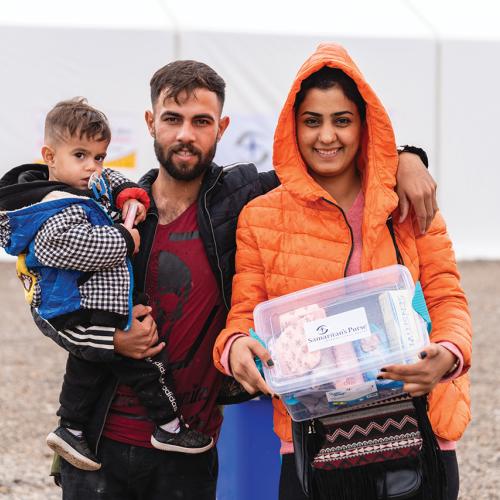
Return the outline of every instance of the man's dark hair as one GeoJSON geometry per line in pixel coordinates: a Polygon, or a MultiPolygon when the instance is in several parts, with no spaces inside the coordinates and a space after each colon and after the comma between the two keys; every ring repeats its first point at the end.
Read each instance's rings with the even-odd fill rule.
{"type": "Polygon", "coordinates": [[[80,139],[85,138],[89,140],[106,141],[111,141],[111,130],[106,116],[100,111],[89,105],[86,99],[82,97],[75,97],[75,98],[59,102],[50,111],[47,115],[45,121],[45,141],[63,141],[76,136],[80,139]]]}
{"type": "Polygon", "coordinates": [[[348,99],[354,103],[357,107],[361,120],[364,121],[366,114],[366,105],[353,79],[339,69],[325,66],[302,81],[300,91],[297,93],[294,105],[295,112],[305,98],[308,91],[314,88],[322,90],[326,90],[336,86],[340,87],[348,99]]]}
{"type": "Polygon", "coordinates": [[[225,82],[212,68],[203,63],[191,60],[179,60],[170,63],[156,71],[150,82],[151,92],[151,100],[153,107],[162,92],[168,88],[165,98],[173,98],[176,103],[180,104],[178,96],[185,91],[189,98],[197,89],[204,88],[216,94],[222,107],[225,99],[225,82]]]}

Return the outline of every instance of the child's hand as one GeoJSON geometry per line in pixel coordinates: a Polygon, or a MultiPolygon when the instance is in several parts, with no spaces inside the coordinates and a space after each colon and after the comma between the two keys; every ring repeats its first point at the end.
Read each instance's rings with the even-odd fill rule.
{"type": "Polygon", "coordinates": [[[457,358],[453,353],[444,347],[435,343],[431,343],[423,349],[419,356],[422,360],[415,363],[407,365],[390,365],[383,368],[381,374],[376,378],[383,379],[399,380],[404,382],[404,391],[415,397],[427,394],[434,388],[449,371],[453,366],[457,358]]]}
{"type": "Polygon", "coordinates": [[[137,204],[137,210],[136,215],[134,221],[134,226],[145,220],[147,211],[145,207],[142,203],[135,199],[129,199],[124,202],[122,209],[122,220],[125,220],[128,212],[132,204],[137,204]]]}
{"type": "Polygon", "coordinates": [[[140,248],[140,235],[138,230],[134,228],[129,228],[123,224],[121,225],[129,232],[133,239],[134,243],[134,255],[137,254],[140,248]]]}

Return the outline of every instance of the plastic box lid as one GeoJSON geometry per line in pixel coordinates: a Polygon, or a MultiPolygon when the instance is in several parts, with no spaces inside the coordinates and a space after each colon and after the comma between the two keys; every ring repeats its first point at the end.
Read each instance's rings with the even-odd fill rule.
{"type": "Polygon", "coordinates": [[[273,391],[281,395],[315,387],[325,383],[349,380],[351,385],[374,378],[382,366],[390,364],[411,363],[417,361],[417,355],[428,342],[427,323],[414,309],[415,285],[408,269],[400,265],[393,265],[330,282],[285,295],[259,304],[254,311],[254,320],[257,333],[266,345],[274,362],[274,367],[263,366],[266,381],[273,391]]]}

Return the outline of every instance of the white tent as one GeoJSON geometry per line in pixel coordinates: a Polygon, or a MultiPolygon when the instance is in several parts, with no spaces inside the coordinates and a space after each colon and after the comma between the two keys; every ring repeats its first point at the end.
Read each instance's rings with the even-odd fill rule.
{"type": "Polygon", "coordinates": [[[346,46],[383,100],[396,126],[400,143],[423,144],[432,152],[435,135],[433,128],[434,120],[419,113],[423,107],[434,113],[435,103],[434,73],[436,52],[431,31],[406,5],[398,0],[339,2],[320,0],[309,5],[297,0],[283,2],[259,0],[245,4],[228,0],[220,0],[215,4],[203,1],[191,2],[197,8],[185,9],[185,0],[163,0],[175,22],[178,32],[179,57],[203,60],[214,67],[226,80],[228,88],[226,111],[233,120],[221,144],[218,158],[223,164],[241,160],[252,160],[262,168],[271,168],[272,136],[276,119],[297,70],[310,53],[323,41],[335,41],[346,46]]]}
{"type": "Polygon", "coordinates": [[[496,95],[500,86],[500,3],[493,0],[419,0],[413,2],[435,33],[438,50],[437,99],[436,118],[437,132],[435,160],[438,166],[439,202],[455,245],[457,256],[463,259],[500,259],[500,162],[498,153],[499,137],[500,103],[496,95]]]}
{"type": "Polygon", "coordinates": [[[152,144],[144,126],[143,113],[149,106],[149,80],[154,70],[170,60],[192,58],[209,63],[225,78],[228,86],[225,112],[231,116],[231,124],[217,151],[218,162],[253,161],[263,170],[271,166],[273,127],[286,93],[299,66],[321,41],[335,41],[345,45],[382,99],[394,123],[398,144],[419,144],[429,152],[431,170],[439,182],[439,200],[460,258],[500,258],[499,203],[496,194],[495,160],[490,158],[493,149],[493,119],[499,105],[488,96],[500,80],[494,56],[498,56],[499,40],[494,23],[494,2],[471,2],[444,0],[353,0],[349,2],[319,0],[308,5],[296,0],[282,1],[256,0],[246,3],[223,0],[208,3],[204,0],[88,1],[83,5],[67,0],[24,0],[4,5],[0,14],[0,31],[2,79],[0,134],[0,174],[16,164],[37,159],[44,113],[58,100],[82,94],[108,114],[113,128],[111,155],[114,164],[129,166],[124,172],[135,178],[155,164],[152,144]],[[451,33],[446,26],[450,12],[456,22],[451,33]],[[481,70],[481,86],[470,73],[481,70]],[[472,72],[463,74],[464,59],[472,72]],[[477,220],[484,213],[483,221],[493,218],[492,225],[477,220]],[[465,105],[464,96],[475,98],[465,105]]]}
{"type": "Polygon", "coordinates": [[[21,0],[3,4],[0,14],[0,65],[2,72],[0,107],[2,114],[0,121],[0,173],[5,172],[9,167],[39,159],[39,152],[43,136],[43,118],[47,111],[58,101],[76,96],[85,96],[89,101],[107,114],[113,129],[113,141],[110,153],[111,160],[130,169],[133,177],[137,177],[136,165],[154,165],[154,155],[144,123],[144,111],[149,104],[148,81],[159,64],[174,59],[174,33],[171,22],[159,1],[149,0],[138,2],[132,0],[87,0],[84,4],[63,0],[35,1],[21,0]]]}

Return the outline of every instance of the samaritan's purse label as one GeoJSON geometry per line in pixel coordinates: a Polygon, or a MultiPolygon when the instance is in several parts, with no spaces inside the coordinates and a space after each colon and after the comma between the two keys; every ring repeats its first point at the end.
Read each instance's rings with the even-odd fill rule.
{"type": "Polygon", "coordinates": [[[312,352],[331,347],[348,342],[352,342],[358,340],[369,337],[371,334],[366,314],[365,308],[359,308],[323,318],[304,324],[304,330],[309,351],[312,352]]]}

